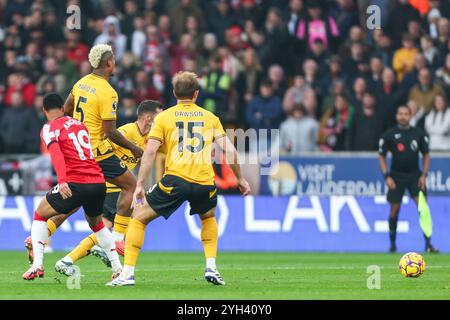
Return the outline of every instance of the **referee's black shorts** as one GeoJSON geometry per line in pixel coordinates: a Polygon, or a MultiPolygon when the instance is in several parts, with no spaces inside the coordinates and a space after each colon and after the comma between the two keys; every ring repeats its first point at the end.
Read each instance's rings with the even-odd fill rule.
{"type": "MultiPolygon", "coordinates": [[[[388,191],[387,196],[387,201],[390,203],[401,203],[406,190],[408,190],[410,196],[414,198],[419,196],[420,189],[418,185],[421,173],[417,173],[419,174],[414,174],[410,176],[402,176],[391,174],[391,176],[396,184],[396,188],[388,191]]],[[[425,192],[427,190],[422,190],[425,192]]]]}

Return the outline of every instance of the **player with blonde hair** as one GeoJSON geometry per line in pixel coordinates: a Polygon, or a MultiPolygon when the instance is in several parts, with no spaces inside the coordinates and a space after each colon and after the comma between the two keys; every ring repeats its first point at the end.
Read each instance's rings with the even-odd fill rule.
{"type": "Polygon", "coordinates": [[[107,181],[119,187],[121,191],[117,203],[117,214],[115,215],[113,235],[119,252],[123,249],[124,234],[130,220],[132,197],[136,183],[136,179],[123,162],[114,154],[112,146],[108,140],[119,146],[130,150],[134,157],[140,158],[144,152],[141,148],[126,138],[116,127],[116,122],[118,102],[118,94],[109,83],[109,78],[114,74],[116,66],[115,59],[111,46],[104,44],[98,44],[91,48],[89,55],[89,61],[94,71],[79,80],[74,86],[65,103],[65,112],[84,123],[89,131],[94,156],[102,170],[107,181]]]}

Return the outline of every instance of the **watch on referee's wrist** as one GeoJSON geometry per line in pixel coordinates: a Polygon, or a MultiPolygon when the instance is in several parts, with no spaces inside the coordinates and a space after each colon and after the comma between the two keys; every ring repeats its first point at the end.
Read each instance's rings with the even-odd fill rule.
{"type": "Polygon", "coordinates": [[[385,179],[386,179],[390,176],[389,172],[386,172],[383,174],[385,179]]]}

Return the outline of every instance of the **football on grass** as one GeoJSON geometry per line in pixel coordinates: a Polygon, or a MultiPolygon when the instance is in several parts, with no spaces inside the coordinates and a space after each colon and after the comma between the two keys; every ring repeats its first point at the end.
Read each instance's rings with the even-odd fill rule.
{"type": "Polygon", "coordinates": [[[422,255],[419,254],[414,252],[410,252],[405,254],[404,254],[400,260],[399,267],[401,274],[406,277],[419,277],[424,273],[426,264],[425,265],[425,261],[422,256],[422,255]]]}

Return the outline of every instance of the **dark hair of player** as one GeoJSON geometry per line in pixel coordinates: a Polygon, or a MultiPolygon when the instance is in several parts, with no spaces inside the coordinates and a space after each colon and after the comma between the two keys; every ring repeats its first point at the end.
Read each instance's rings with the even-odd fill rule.
{"type": "Polygon", "coordinates": [[[152,100],[143,100],[139,105],[137,109],[137,116],[138,118],[147,113],[151,113],[156,112],[157,109],[163,109],[163,105],[158,101],[152,100]]]}
{"type": "Polygon", "coordinates": [[[49,111],[53,109],[61,109],[63,106],[64,102],[60,95],[56,93],[49,93],[44,97],[43,102],[43,106],[46,111],[49,111]]]}

